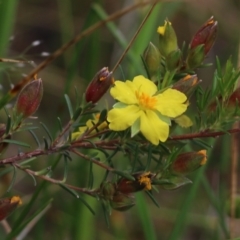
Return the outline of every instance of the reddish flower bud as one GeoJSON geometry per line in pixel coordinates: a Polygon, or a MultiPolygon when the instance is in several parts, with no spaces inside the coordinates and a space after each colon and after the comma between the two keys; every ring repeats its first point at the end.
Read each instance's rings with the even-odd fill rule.
{"type": "Polygon", "coordinates": [[[236,89],[231,95],[228,101],[228,107],[235,107],[237,103],[239,106],[240,102],[240,87],[236,89]]]}
{"type": "Polygon", "coordinates": [[[206,56],[208,52],[209,52],[213,45],[216,39],[217,33],[217,21],[214,20],[214,17],[211,17],[197,32],[194,36],[190,44],[190,49],[193,49],[198,46],[202,44],[204,44],[204,52],[206,56]]]}
{"type": "Polygon", "coordinates": [[[27,84],[21,91],[18,96],[16,104],[16,110],[18,114],[22,114],[24,118],[28,117],[35,113],[37,110],[40,104],[42,98],[43,92],[43,87],[41,78],[36,80],[34,80],[27,84]]]}
{"type": "Polygon", "coordinates": [[[151,190],[151,179],[153,175],[149,172],[145,172],[141,173],[136,173],[131,175],[137,180],[133,181],[129,180],[125,178],[121,178],[118,182],[116,187],[117,191],[121,192],[126,194],[135,192],[143,190],[151,190]]]}
{"type": "Polygon", "coordinates": [[[178,174],[184,175],[192,172],[200,167],[206,163],[207,159],[206,154],[206,150],[200,150],[202,151],[194,152],[189,152],[178,155],[176,159],[172,164],[170,167],[170,168],[173,173],[178,174]]]}
{"type": "Polygon", "coordinates": [[[135,205],[134,196],[125,194],[118,192],[116,192],[113,197],[113,198],[110,202],[111,207],[116,210],[121,211],[125,211],[129,209],[135,205]]]}
{"type": "Polygon", "coordinates": [[[109,88],[114,82],[114,80],[112,76],[112,72],[109,72],[107,67],[104,67],[97,73],[89,84],[87,88],[85,98],[87,102],[91,102],[94,103],[98,102],[101,98],[107,91],[109,88]]]}
{"type": "Polygon", "coordinates": [[[22,202],[19,196],[14,196],[10,198],[6,198],[0,199],[0,221],[4,219],[10,215],[16,208],[17,206],[22,204],[22,202]]]}

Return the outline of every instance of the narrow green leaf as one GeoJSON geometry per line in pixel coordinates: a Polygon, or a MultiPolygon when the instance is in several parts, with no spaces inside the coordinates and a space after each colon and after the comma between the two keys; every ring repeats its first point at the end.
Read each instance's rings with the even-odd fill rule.
{"type": "Polygon", "coordinates": [[[8,139],[4,139],[2,142],[13,144],[14,144],[24,147],[30,148],[30,145],[19,141],[8,139]]]}
{"type": "Polygon", "coordinates": [[[7,192],[10,192],[12,188],[15,183],[16,177],[16,168],[13,164],[13,174],[11,182],[7,190],[7,192]]]}
{"type": "Polygon", "coordinates": [[[37,144],[39,149],[41,148],[41,145],[38,139],[38,138],[32,130],[29,130],[29,131],[33,137],[37,144]]]}
{"type": "Polygon", "coordinates": [[[95,212],[94,211],[84,198],[83,199],[80,195],[79,197],[79,200],[82,201],[82,202],[89,210],[94,216],[95,214],[95,212]]]}
{"type": "Polygon", "coordinates": [[[146,193],[153,202],[158,208],[160,207],[157,201],[154,197],[151,191],[145,191],[146,193]]]}
{"type": "Polygon", "coordinates": [[[57,184],[65,190],[72,195],[77,198],[79,198],[79,196],[77,192],[72,189],[71,189],[65,185],[61,183],[57,184]]]}
{"type": "Polygon", "coordinates": [[[60,132],[64,131],[63,130],[61,119],[58,117],[57,117],[59,129],[60,132]]]}
{"type": "Polygon", "coordinates": [[[94,177],[93,172],[93,164],[94,163],[90,162],[89,167],[89,172],[88,177],[89,175],[88,180],[88,188],[91,189],[92,189],[93,185],[94,180],[93,182],[94,177]]]}
{"type": "Polygon", "coordinates": [[[109,202],[105,202],[104,200],[100,199],[104,215],[105,221],[106,223],[108,228],[110,227],[110,223],[109,216],[111,212],[110,209],[109,202]],[[107,205],[109,206],[106,206],[107,205]]]}
{"type": "Polygon", "coordinates": [[[113,170],[112,172],[117,174],[118,175],[123,177],[131,181],[135,181],[135,178],[130,174],[126,172],[117,170],[113,170]]]}
{"type": "Polygon", "coordinates": [[[49,145],[45,137],[43,137],[44,144],[44,148],[45,150],[49,149],[49,145]]]}
{"type": "Polygon", "coordinates": [[[80,107],[78,107],[74,113],[72,119],[74,121],[78,120],[77,119],[80,115],[82,111],[82,108],[80,107]]]}
{"type": "Polygon", "coordinates": [[[62,183],[65,183],[67,179],[68,173],[68,158],[66,154],[64,156],[64,174],[63,178],[62,183]]]}
{"type": "Polygon", "coordinates": [[[52,143],[53,139],[53,138],[49,130],[46,125],[42,122],[40,122],[41,126],[43,127],[49,138],[52,143]]]}
{"type": "Polygon", "coordinates": [[[70,116],[71,120],[73,117],[73,110],[71,102],[69,96],[66,94],[64,94],[65,99],[66,101],[70,116]]]}

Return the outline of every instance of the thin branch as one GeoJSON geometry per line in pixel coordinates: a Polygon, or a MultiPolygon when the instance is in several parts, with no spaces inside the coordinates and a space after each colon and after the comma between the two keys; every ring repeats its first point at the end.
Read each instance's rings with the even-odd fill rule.
{"type": "Polygon", "coordinates": [[[91,158],[86,155],[85,155],[78,151],[74,149],[73,148],[72,152],[81,157],[87,160],[92,162],[97,165],[109,171],[113,171],[114,169],[108,166],[93,158],[91,158]]]}
{"type": "MultiPolygon", "coordinates": [[[[61,180],[54,179],[44,175],[39,175],[34,172],[34,171],[29,169],[23,168],[18,164],[15,163],[14,165],[21,170],[29,174],[42,179],[49,182],[53,184],[61,184],[64,182],[61,180]]],[[[90,190],[85,188],[81,188],[77,187],[67,184],[64,183],[65,187],[66,185],[67,187],[78,191],[89,195],[94,197],[99,190],[98,189],[94,189],[90,190]]]]}
{"type": "Polygon", "coordinates": [[[181,135],[169,137],[169,140],[188,140],[198,138],[205,138],[214,137],[212,138],[218,137],[227,133],[232,134],[236,133],[240,133],[240,128],[235,128],[237,129],[232,129],[225,131],[209,132],[192,133],[188,134],[181,135]]]}
{"type": "MultiPolygon", "coordinates": [[[[39,156],[44,155],[48,155],[61,152],[64,145],[60,146],[56,146],[56,147],[44,150],[39,149],[32,151],[20,154],[0,160],[0,165],[16,163],[16,162],[30,158],[39,156]]],[[[168,141],[169,140],[188,140],[198,138],[218,137],[227,133],[232,134],[236,133],[240,133],[240,128],[235,128],[237,129],[231,129],[227,131],[223,132],[224,131],[212,132],[204,132],[187,134],[169,137],[168,141]]],[[[122,140],[118,138],[117,139],[105,140],[99,140],[95,142],[94,143],[95,146],[107,150],[116,150],[121,142],[122,140]]],[[[90,142],[85,141],[85,139],[82,141],[76,141],[72,143],[69,147],[64,148],[65,151],[78,152],[74,149],[79,148],[92,149],[94,145],[90,142]]],[[[85,155],[84,155],[80,153],[81,157],[84,157],[86,160],[85,155]]],[[[97,162],[95,163],[99,165],[99,161],[95,161],[97,162]]],[[[87,159],[90,160],[92,159],[87,159]]]]}
{"type": "Polygon", "coordinates": [[[121,56],[118,61],[115,65],[112,70],[112,72],[115,72],[116,69],[122,61],[124,57],[132,45],[137,36],[147,20],[155,7],[158,1],[155,1],[149,11],[145,17],[137,30],[129,43],[127,47],[121,56]]]}

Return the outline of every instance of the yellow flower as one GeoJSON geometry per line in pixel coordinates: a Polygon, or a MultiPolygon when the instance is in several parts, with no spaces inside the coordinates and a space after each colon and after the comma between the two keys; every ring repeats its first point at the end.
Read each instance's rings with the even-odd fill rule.
{"type": "Polygon", "coordinates": [[[125,82],[119,81],[115,81],[115,86],[110,91],[111,95],[119,102],[114,105],[114,109],[110,110],[108,113],[109,128],[115,131],[120,131],[125,130],[130,126],[132,131],[132,137],[140,131],[145,137],[148,140],[154,145],[158,145],[159,141],[163,142],[167,140],[169,133],[169,125],[172,123],[170,118],[174,118],[186,111],[187,107],[185,103],[187,99],[183,93],[173,89],[168,89],[161,93],[157,93],[158,90],[156,85],[151,81],[140,75],[135,77],[132,82],[128,80],[125,82]]]}
{"type": "MultiPolygon", "coordinates": [[[[100,114],[95,114],[94,117],[94,119],[90,119],[87,121],[85,126],[79,127],[77,132],[72,133],[72,137],[71,135],[72,140],[75,140],[79,138],[86,130],[91,128],[96,124],[97,124],[99,120],[100,114]]],[[[106,121],[103,122],[97,127],[98,131],[102,130],[106,128],[107,128],[108,125],[106,121]]],[[[91,135],[96,133],[97,132],[95,128],[90,134],[91,134],[91,135]]]]}

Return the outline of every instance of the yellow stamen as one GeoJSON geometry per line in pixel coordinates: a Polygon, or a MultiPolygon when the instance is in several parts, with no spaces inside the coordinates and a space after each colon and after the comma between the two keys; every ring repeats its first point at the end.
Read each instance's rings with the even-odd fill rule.
{"type": "Polygon", "coordinates": [[[199,153],[198,154],[202,155],[203,157],[202,161],[201,161],[200,165],[205,165],[207,161],[206,150],[201,150],[197,152],[199,153]]]}
{"type": "Polygon", "coordinates": [[[144,110],[147,109],[154,109],[157,103],[157,98],[155,97],[149,96],[148,94],[141,92],[141,93],[137,91],[136,90],[135,94],[139,102],[139,106],[143,108],[144,110]]]}
{"type": "Polygon", "coordinates": [[[16,203],[17,202],[20,206],[22,203],[22,201],[20,197],[18,196],[13,196],[10,201],[10,203],[16,203]]]}
{"type": "Polygon", "coordinates": [[[146,187],[143,189],[147,190],[151,190],[152,186],[151,188],[151,181],[149,177],[150,172],[145,172],[147,173],[144,173],[140,176],[138,178],[139,183],[144,185],[146,187]]]}

